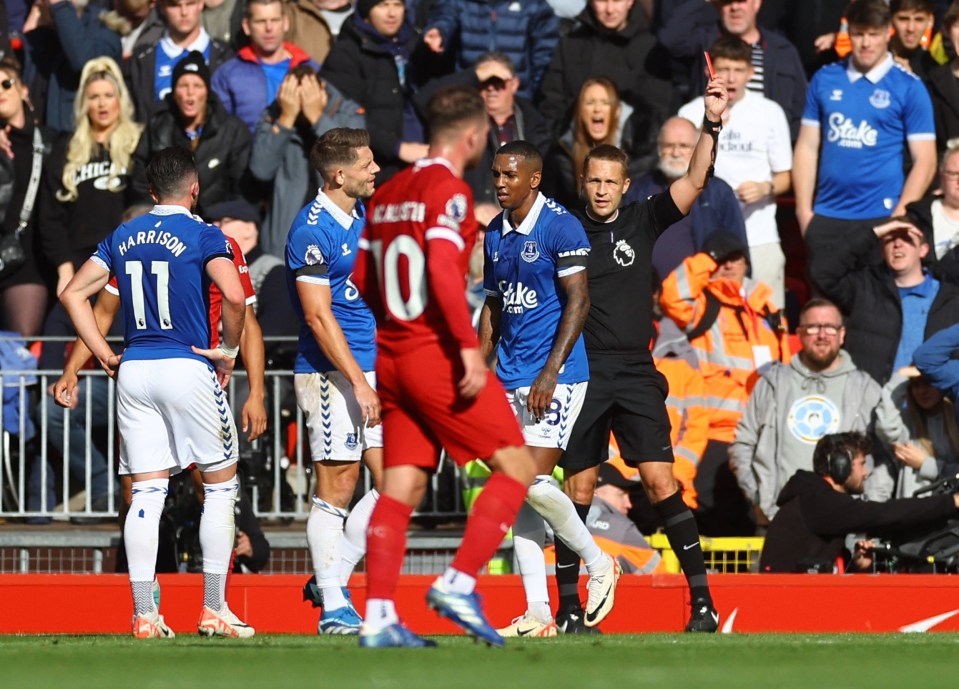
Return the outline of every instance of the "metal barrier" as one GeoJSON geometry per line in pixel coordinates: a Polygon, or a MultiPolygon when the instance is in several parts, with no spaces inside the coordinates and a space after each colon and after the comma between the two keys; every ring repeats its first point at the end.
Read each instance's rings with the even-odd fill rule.
{"type": "MultiPolygon", "coordinates": [[[[14,387],[18,389],[15,430],[3,431],[0,447],[0,517],[30,520],[110,518],[116,516],[120,498],[116,486],[118,451],[116,428],[115,382],[100,371],[80,371],[82,413],[59,408],[47,390],[62,374],[57,370],[0,370],[0,388],[14,387]],[[104,498],[93,494],[94,478],[108,483],[104,498]],[[58,487],[52,500],[45,488],[52,478],[58,487]],[[37,425],[34,437],[29,437],[30,419],[37,425]],[[79,432],[71,439],[70,424],[79,432]],[[83,445],[78,450],[75,440],[81,436],[83,445]]],[[[241,442],[240,474],[251,493],[254,510],[260,519],[305,520],[309,515],[312,492],[312,470],[302,413],[294,404],[291,370],[270,370],[266,372],[268,430],[264,438],[253,443],[241,442]]],[[[427,496],[416,515],[427,519],[448,520],[466,517],[457,467],[450,461],[441,461],[440,470],[432,477],[427,496]]],[[[235,418],[239,419],[247,388],[245,371],[236,371],[227,390],[235,418]]],[[[10,427],[9,410],[0,405],[0,427],[10,427]]],[[[371,487],[369,473],[364,471],[364,489],[371,487]]]]}

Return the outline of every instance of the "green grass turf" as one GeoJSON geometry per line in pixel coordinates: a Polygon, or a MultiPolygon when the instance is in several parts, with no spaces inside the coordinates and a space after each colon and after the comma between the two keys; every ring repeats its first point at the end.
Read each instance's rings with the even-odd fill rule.
{"type": "Polygon", "coordinates": [[[805,687],[845,689],[851,687],[911,689],[954,688],[959,678],[959,634],[735,635],[695,636],[658,634],[591,637],[561,637],[550,640],[514,640],[501,650],[476,645],[464,637],[438,637],[439,649],[358,649],[355,639],[338,637],[261,636],[245,641],[201,638],[183,635],[172,641],[141,641],[115,636],[0,636],[0,687],[31,689],[180,688],[217,689],[307,687],[311,689],[385,688],[440,689],[522,687],[526,689],[579,689],[640,687],[714,689],[805,687]]]}

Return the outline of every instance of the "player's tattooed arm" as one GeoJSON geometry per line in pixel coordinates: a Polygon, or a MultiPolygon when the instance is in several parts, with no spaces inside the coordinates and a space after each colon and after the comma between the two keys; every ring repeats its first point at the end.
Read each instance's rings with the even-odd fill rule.
{"type": "Polygon", "coordinates": [[[495,358],[496,347],[500,338],[500,321],[502,310],[502,298],[498,296],[487,295],[480,314],[479,329],[480,352],[487,364],[492,366],[495,358]]]}
{"type": "Polygon", "coordinates": [[[536,418],[544,418],[551,404],[560,369],[568,357],[581,333],[590,308],[590,302],[586,270],[582,270],[559,278],[559,285],[566,295],[566,302],[550,354],[544,366],[530,388],[527,404],[528,411],[536,418]]]}

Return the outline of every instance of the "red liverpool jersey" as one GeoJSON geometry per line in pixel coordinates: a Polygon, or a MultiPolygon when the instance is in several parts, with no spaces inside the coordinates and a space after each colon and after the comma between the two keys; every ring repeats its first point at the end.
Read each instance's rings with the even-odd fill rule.
{"type": "Polygon", "coordinates": [[[471,190],[456,174],[448,161],[438,158],[422,160],[402,171],[377,190],[368,207],[366,227],[354,273],[354,281],[377,318],[379,347],[385,352],[403,352],[430,343],[440,343],[461,348],[478,346],[465,296],[468,262],[477,233],[471,190]]]}

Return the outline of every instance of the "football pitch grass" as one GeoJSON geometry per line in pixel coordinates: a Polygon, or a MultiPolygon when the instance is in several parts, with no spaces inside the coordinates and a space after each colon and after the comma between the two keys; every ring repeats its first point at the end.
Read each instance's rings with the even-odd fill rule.
{"type": "Polygon", "coordinates": [[[490,649],[463,637],[435,637],[441,646],[431,649],[359,649],[355,638],[267,635],[248,640],[205,639],[183,633],[174,640],[139,641],[122,636],[0,636],[0,687],[32,689],[183,688],[209,689],[251,687],[262,689],[305,687],[311,689],[386,688],[441,689],[521,687],[525,689],[577,689],[650,687],[684,689],[818,688],[921,689],[955,687],[959,668],[959,633],[924,634],[742,634],[707,636],[668,634],[586,636],[511,640],[504,649],[490,649]]]}

